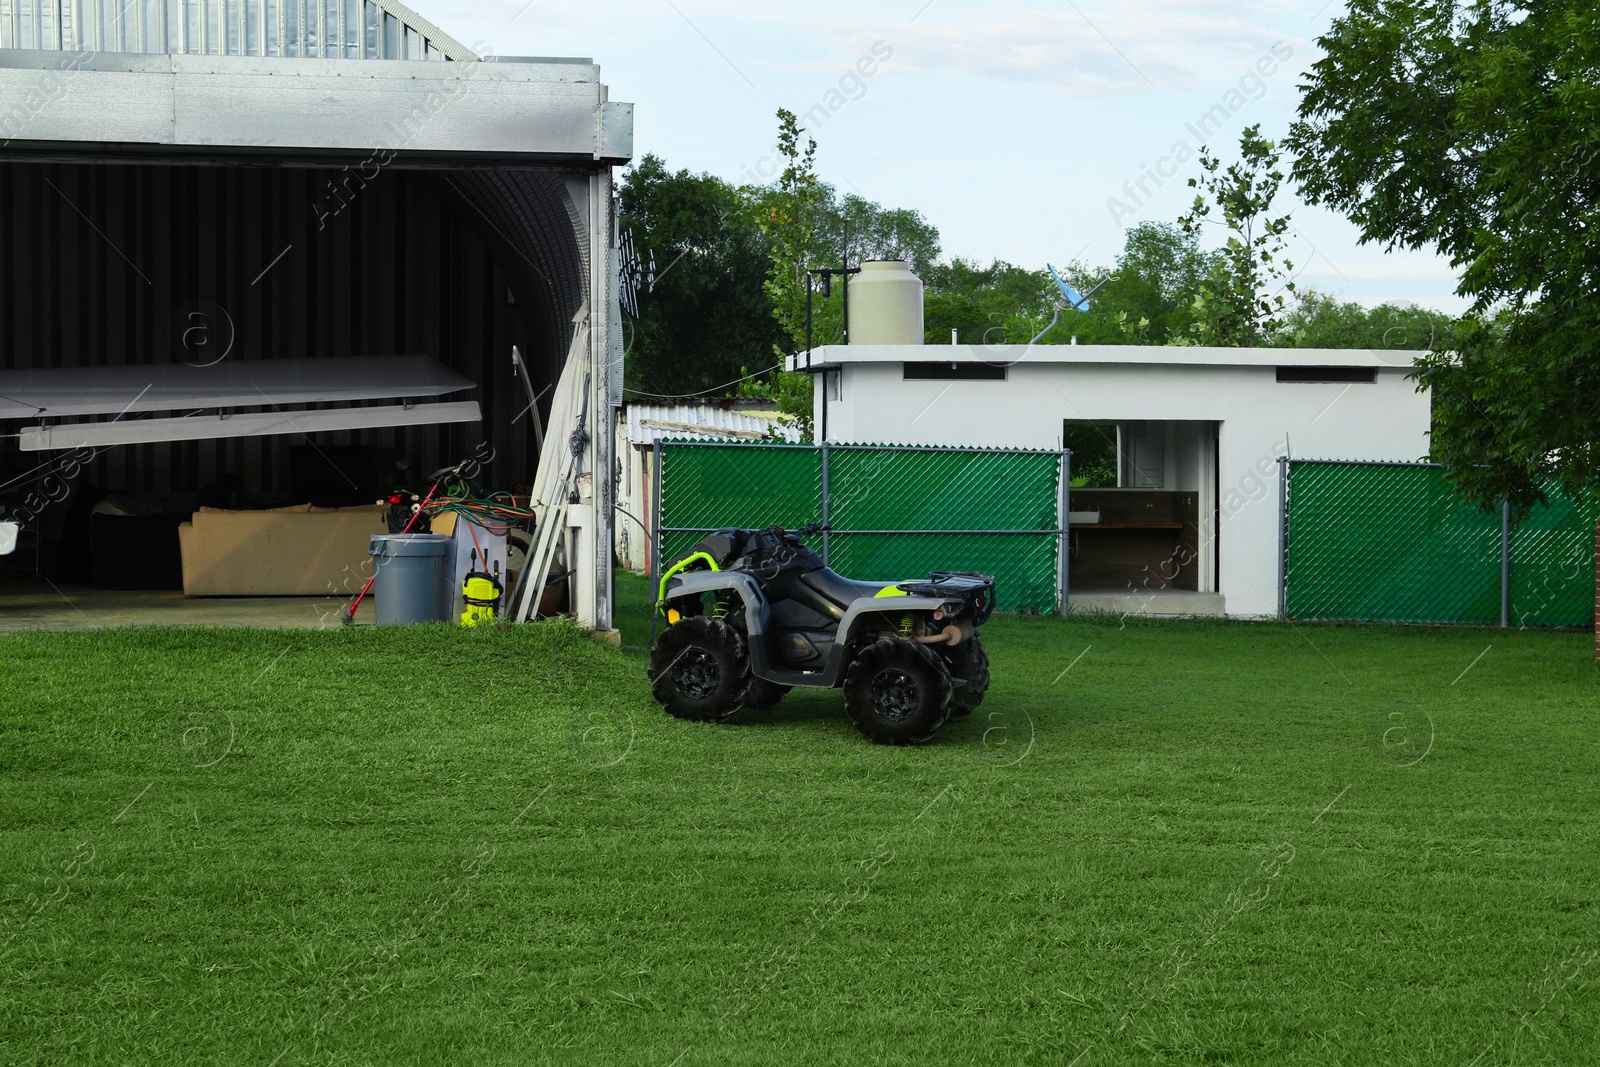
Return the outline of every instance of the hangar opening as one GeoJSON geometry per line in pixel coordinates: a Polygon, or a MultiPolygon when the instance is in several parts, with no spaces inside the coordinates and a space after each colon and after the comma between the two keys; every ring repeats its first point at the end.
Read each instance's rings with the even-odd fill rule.
{"type": "Polygon", "coordinates": [[[84,514],[93,495],[116,494],[177,515],[188,509],[358,505],[478,451],[486,484],[530,490],[541,483],[540,454],[569,451],[571,423],[588,426],[560,502],[576,612],[586,624],[609,628],[609,479],[575,476],[607,468],[621,358],[612,169],[631,155],[631,106],[611,102],[590,60],[480,58],[405,7],[387,1],[312,5],[137,2],[121,23],[72,0],[15,0],[0,7],[0,152],[0,506],[30,518],[3,564],[10,573],[81,582],[92,569],[84,514]],[[96,447],[63,481],[51,460],[87,441],[96,447]]]}

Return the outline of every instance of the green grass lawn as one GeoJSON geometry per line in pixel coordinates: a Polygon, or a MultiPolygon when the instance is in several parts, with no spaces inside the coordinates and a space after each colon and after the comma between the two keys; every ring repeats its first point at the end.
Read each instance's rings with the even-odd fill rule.
{"type": "MultiPolygon", "coordinates": [[[[0,637],[0,733],[0,1063],[675,1064],[917,1063],[1582,1064],[1600,1047],[1600,731],[1600,676],[1587,635],[997,617],[983,631],[995,671],[988,704],[920,749],[872,747],[848,725],[837,692],[792,693],[778,708],[710,727],[669,720],[648,697],[641,652],[611,649],[558,624],[508,630],[104,631],[0,637]]],[[[644,644],[643,583],[618,587],[628,644],[644,644]]]]}

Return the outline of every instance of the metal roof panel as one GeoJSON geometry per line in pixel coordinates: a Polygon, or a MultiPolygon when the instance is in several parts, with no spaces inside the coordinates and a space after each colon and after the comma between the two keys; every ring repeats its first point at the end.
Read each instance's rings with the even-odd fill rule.
{"type": "Polygon", "coordinates": [[[718,404],[651,403],[631,402],[625,407],[629,443],[648,446],[657,440],[674,439],[763,441],[770,439],[769,433],[775,426],[786,440],[798,440],[800,429],[774,412],[751,409],[727,409],[718,404]]]}

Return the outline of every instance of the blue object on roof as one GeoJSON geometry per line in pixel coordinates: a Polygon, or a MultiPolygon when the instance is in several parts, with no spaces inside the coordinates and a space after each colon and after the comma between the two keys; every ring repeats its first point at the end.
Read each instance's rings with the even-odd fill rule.
{"type": "Polygon", "coordinates": [[[1053,266],[1047,263],[1047,268],[1052,278],[1067,300],[1067,306],[1075,310],[1087,311],[1090,307],[1087,297],[1081,295],[1069,284],[1064,281],[1053,266]]]}

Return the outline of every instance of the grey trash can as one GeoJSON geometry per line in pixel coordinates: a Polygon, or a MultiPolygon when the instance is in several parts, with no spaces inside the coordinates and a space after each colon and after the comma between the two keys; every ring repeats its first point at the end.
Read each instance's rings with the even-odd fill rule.
{"type": "Polygon", "coordinates": [[[374,588],[376,621],[378,625],[403,625],[415,623],[450,621],[451,610],[447,576],[452,538],[443,535],[429,534],[378,534],[371,537],[369,548],[373,561],[375,574],[374,588]]]}

